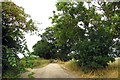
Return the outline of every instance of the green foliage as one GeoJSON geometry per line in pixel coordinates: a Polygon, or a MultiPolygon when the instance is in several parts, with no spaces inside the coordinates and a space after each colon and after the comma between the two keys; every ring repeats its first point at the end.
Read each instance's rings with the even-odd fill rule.
{"type": "Polygon", "coordinates": [[[27,48],[26,42],[24,34],[26,32],[32,32],[37,31],[37,29],[34,25],[34,21],[33,23],[32,19],[28,20],[26,19],[30,16],[28,14],[24,13],[24,9],[23,8],[18,6],[12,2],[2,2],[2,62],[3,66],[2,64],[3,73],[8,73],[5,71],[9,71],[9,69],[14,68],[20,68],[17,66],[21,66],[19,64],[19,57],[16,55],[19,53],[23,53],[24,55],[25,51],[30,51],[27,48]]]}
{"type": "Polygon", "coordinates": [[[50,57],[51,53],[52,52],[56,57],[57,58],[61,60],[66,61],[71,59],[71,57],[77,60],[80,67],[81,67],[85,70],[86,69],[92,70],[93,69],[104,68],[108,66],[108,62],[110,61],[113,62],[115,57],[119,56],[120,54],[119,45],[120,39],[119,35],[120,30],[119,27],[120,17],[119,19],[120,13],[119,7],[120,9],[120,7],[117,2],[109,3],[95,2],[98,3],[98,6],[95,5],[90,2],[88,4],[86,1],[86,4],[92,5],[87,8],[86,7],[83,2],[78,2],[70,1],[68,2],[59,2],[56,4],[57,12],[53,11],[53,16],[49,18],[53,21],[52,22],[53,26],[46,29],[46,30],[41,37],[43,39],[33,46],[34,52],[32,52],[36,55],[38,55],[45,58],[44,55],[46,55],[50,57]],[[100,13],[99,14],[97,10],[101,10],[102,12],[100,13]],[[113,50],[116,49],[116,51],[113,50]],[[53,49],[53,53],[52,51],[53,49]]]}
{"type": "Polygon", "coordinates": [[[87,4],[91,4],[91,8],[90,6],[88,9],[85,7],[83,2],[72,2],[68,1],[70,2],[58,2],[56,5],[58,11],[57,12],[53,11],[53,16],[51,17],[53,26],[46,29],[46,30],[42,35],[42,40],[37,43],[33,48],[34,48],[34,53],[42,57],[45,55],[50,55],[53,49],[56,57],[57,58],[64,61],[71,60],[69,59],[74,58],[79,61],[78,62],[79,66],[80,66],[84,69],[94,69],[103,68],[107,66],[109,61],[113,62],[115,57],[120,55],[119,53],[119,28],[119,15],[118,10],[119,8],[118,3],[99,3],[100,9],[104,11],[103,12],[102,14],[97,13],[97,7],[93,4],[89,3],[87,4]],[[118,50],[117,54],[116,52],[113,52],[113,48],[115,48],[118,50]],[[113,41],[113,39],[115,39],[118,38],[118,41],[113,41]],[[47,51],[48,51],[49,54],[46,54],[47,51]],[[107,18],[103,19],[101,19],[105,17],[107,18]],[[52,46],[52,47],[49,46],[53,45],[52,46]],[[50,44],[52,45],[47,45],[50,44]],[[73,52],[75,53],[70,53],[73,52]],[[36,49],[35,47],[36,45],[36,49]]]}
{"type": "Polygon", "coordinates": [[[33,72],[29,74],[28,75],[29,78],[34,78],[33,74],[35,73],[33,72]]]}
{"type": "Polygon", "coordinates": [[[49,59],[54,56],[53,54],[54,50],[52,48],[52,44],[51,44],[45,40],[40,40],[42,41],[38,41],[33,47],[34,51],[33,54],[39,56],[40,58],[49,59]]]}
{"type": "Polygon", "coordinates": [[[116,53],[115,58],[116,56],[120,56],[120,50],[119,46],[120,40],[120,25],[119,27],[120,23],[119,24],[120,20],[120,9],[119,11],[120,7],[119,4],[120,2],[116,2],[110,3],[111,2],[102,4],[101,5],[104,12],[104,14],[107,18],[108,19],[104,22],[106,26],[106,29],[113,35],[113,39],[117,39],[114,41],[114,45],[113,46],[115,47],[117,54],[116,53]]]}
{"type": "Polygon", "coordinates": [[[46,60],[38,58],[31,58],[27,59],[24,59],[20,60],[20,65],[25,68],[31,68],[29,67],[34,68],[40,68],[50,63],[50,61],[48,60],[46,60]],[[31,63],[31,67],[30,65],[31,63]],[[29,63],[29,64],[28,65],[28,63],[29,63]]]}
{"type": "MultiPolygon", "coordinates": [[[[92,5],[88,9],[85,7],[83,2],[78,3],[76,2],[58,2],[56,5],[58,12],[59,13],[53,12],[54,16],[52,17],[51,17],[53,25],[52,30],[50,31],[54,31],[53,36],[55,39],[55,46],[59,47],[57,49],[57,50],[60,54],[59,59],[61,55],[63,59],[66,55],[70,54],[73,56],[71,52],[76,52],[74,53],[73,53],[75,57],[74,58],[78,60],[78,64],[84,69],[94,69],[103,68],[107,66],[108,66],[108,62],[111,61],[113,62],[116,55],[115,51],[114,53],[113,50],[113,48],[117,48],[119,41],[113,41],[113,39],[118,38],[119,38],[118,26],[119,24],[119,15],[118,10],[119,8],[118,3],[99,3],[100,8],[104,11],[103,14],[100,14],[96,12],[96,7],[94,4],[88,3],[92,5]],[[105,17],[107,18],[102,20],[101,19],[105,17]],[[111,5],[114,4],[114,6],[111,5]]],[[[118,55],[119,53],[119,52],[117,53],[118,55]]]]}
{"type": "Polygon", "coordinates": [[[77,50],[75,51],[78,52],[78,57],[79,55],[78,61],[79,59],[78,63],[79,63],[81,67],[92,69],[96,69],[105,67],[107,66],[109,61],[112,61],[113,63],[114,59],[113,56],[110,55],[114,53],[112,53],[112,48],[110,48],[112,45],[113,44],[112,39],[110,34],[106,32],[105,31],[101,26],[97,31],[91,31],[91,29],[88,37],[87,35],[87,38],[83,41],[79,42],[76,46],[77,50]]]}
{"type": "Polygon", "coordinates": [[[2,73],[2,77],[3,79],[6,78],[12,78],[12,80],[16,80],[17,77],[18,79],[22,73],[26,72],[26,71],[23,67],[19,65],[20,66],[14,67],[12,67],[8,69],[4,70],[4,73],[2,73]],[[13,79],[14,77],[15,79],[13,79]]]}

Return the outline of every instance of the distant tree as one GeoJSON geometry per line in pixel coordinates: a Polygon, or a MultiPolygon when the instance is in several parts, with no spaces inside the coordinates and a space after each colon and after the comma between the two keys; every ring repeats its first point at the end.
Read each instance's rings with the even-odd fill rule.
{"type": "Polygon", "coordinates": [[[38,41],[33,47],[33,51],[34,50],[33,54],[39,56],[40,58],[49,59],[53,57],[52,48],[51,47],[53,46],[46,41],[44,40],[40,40],[42,41],[38,41]]]}

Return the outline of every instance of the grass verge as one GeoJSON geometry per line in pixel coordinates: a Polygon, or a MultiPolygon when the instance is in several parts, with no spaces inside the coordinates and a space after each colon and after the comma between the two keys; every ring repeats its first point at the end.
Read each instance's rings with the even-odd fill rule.
{"type": "MultiPolygon", "coordinates": [[[[21,77],[21,73],[22,74],[26,72],[29,72],[29,70],[28,70],[30,67],[26,65],[31,64],[32,66],[32,68],[40,68],[45,66],[49,64],[51,62],[48,60],[38,58],[34,58],[28,59],[27,60],[24,58],[20,60],[19,66],[15,67],[12,67],[3,71],[5,72],[2,74],[2,78],[6,78],[11,79],[9,78],[14,78],[14,79],[11,80],[17,80],[15,78],[17,78],[21,77]],[[29,63],[25,62],[28,60],[29,63]]],[[[35,73],[31,73],[29,74],[28,75],[29,78],[34,78],[33,75],[35,73]]]]}
{"type": "Polygon", "coordinates": [[[36,78],[32,75],[36,74],[33,72],[31,72],[32,68],[42,68],[43,67],[49,64],[50,62],[50,60],[48,60],[37,58],[31,58],[27,59],[30,65],[31,63],[32,65],[32,67],[31,69],[27,64],[28,64],[26,61],[26,59],[21,59],[20,63],[22,67],[23,66],[27,71],[28,72],[21,74],[20,78],[24,78],[22,77],[29,78],[36,78]]]}
{"type": "MultiPolygon", "coordinates": [[[[45,66],[49,64],[51,62],[48,60],[38,58],[34,59],[29,60],[29,63],[33,65],[31,66],[34,68],[40,68],[45,66]]],[[[25,59],[22,59],[20,62],[20,63],[23,67],[28,68],[27,64],[28,64],[25,59]]]]}
{"type": "Polygon", "coordinates": [[[79,67],[75,61],[63,62],[59,62],[59,64],[60,64],[62,68],[66,69],[70,72],[74,74],[76,74],[76,76],[78,76],[80,78],[118,78],[118,66],[120,63],[118,59],[116,59],[116,61],[112,63],[111,64],[110,62],[108,67],[104,69],[100,69],[95,71],[92,71],[88,73],[84,73],[80,67],[79,67]]]}

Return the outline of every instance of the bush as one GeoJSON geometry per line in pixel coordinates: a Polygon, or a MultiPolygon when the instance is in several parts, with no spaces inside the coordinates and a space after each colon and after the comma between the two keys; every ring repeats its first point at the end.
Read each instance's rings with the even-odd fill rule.
{"type": "Polygon", "coordinates": [[[4,70],[4,73],[2,73],[2,77],[5,78],[19,78],[21,73],[23,73],[27,71],[19,65],[18,67],[12,67],[8,69],[4,70]]]}
{"type": "Polygon", "coordinates": [[[112,51],[112,44],[113,46],[112,40],[112,36],[109,34],[111,33],[105,32],[104,28],[100,28],[96,31],[92,31],[92,28],[89,32],[89,36],[85,36],[87,37],[82,41],[78,42],[78,43],[76,47],[76,52],[77,54],[75,55],[79,56],[77,58],[79,66],[83,68],[84,70],[88,70],[86,69],[90,70],[94,69],[105,68],[107,66],[108,66],[109,61],[113,62],[114,61],[116,60],[112,57],[112,54],[114,54],[112,51]]]}

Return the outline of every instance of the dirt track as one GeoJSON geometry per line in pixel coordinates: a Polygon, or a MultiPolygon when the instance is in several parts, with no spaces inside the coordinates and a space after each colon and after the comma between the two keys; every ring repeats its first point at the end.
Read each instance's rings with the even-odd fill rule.
{"type": "Polygon", "coordinates": [[[57,63],[52,63],[42,68],[30,69],[29,68],[29,72],[27,72],[21,75],[22,78],[28,78],[28,74],[31,74],[29,73],[34,72],[33,76],[36,78],[75,78],[75,77],[65,70],[60,67],[57,63]]]}

